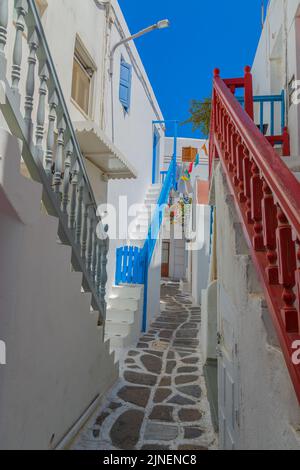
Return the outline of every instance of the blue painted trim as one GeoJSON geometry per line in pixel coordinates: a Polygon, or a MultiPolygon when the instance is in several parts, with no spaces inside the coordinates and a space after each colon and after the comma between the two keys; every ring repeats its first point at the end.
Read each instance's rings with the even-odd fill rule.
{"type": "Polygon", "coordinates": [[[148,255],[147,244],[145,245],[144,260],[144,288],[143,309],[142,330],[143,334],[147,331],[147,315],[148,295],[148,276],[149,272],[148,255]]]}
{"type": "Polygon", "coordinates": [[[272,101],[271,104],[271,135],[274,135],[275,130],[274,123],[274,101],[272,101]]]}
{"type": "Polygon", "coordinates": [[[214,217],[214,206],[211,206],[210,219],[210,245],[209,254],[211,257],[212,249],[212,243],[213,235],[214,217]]]}
{"type": "Polygon", "coordinates": [[[264,102],[261,101],[260,104],[260,130],[262,134],[264,131],[264,102]]]}
{"type": "MultiPolygon", "coordinates": [[[[174,123],[174,142],[173,157],[168,170],[160,172],[163,177],[163,186],[157,204],[156,210],[150,225],[148,235],[143,248],[139,249],[136,247],[121,247],[116,250],[116,270],[115,281],[116,285],[123,283],[144,284],[144,294],[143,309],[142,328],[145,333],[147,329],[148,282],[149,269],[158,237],[163,220],[163,212],[168,201],[171,189],[177,189],[177,143],[178,121],[169,121],[174,123]]],[[[155,159],[153,159],[153,176],[155,173],[155,159]]],[[[153,124],[164,123],[167,121],[153,121],[153,124]]]]}
{"type": "Polygon", "coordinates": [[[163,185],[165,181],[166,176],[168,172],[166,171],[162,171],[160,172],[161,178],[161,184],[163,185]]]}
{"type": "Polygon", "coordinates": [[[158,147],[160,140],[160,135],[157,129],[154,126],[153,137],[153,152],[152,171],[152,184],[156,184],[157,182],[157,165],[159,164],[158,151],[158,147]]]}
{"type": "MultiPolygon", "coordinates": [[[[281,115],[281,123],[282,133],[285,126],[285,108],[286,110],[285,101],[285,93],[284,89],[280,95],[268,95],[254,96],[253,99],[254,103],[260,103],[260,125],[259,125],[261,132],[263,132],[264,122],[264,107],[265,103],[270,103],[270,132],[271,136],[275,135],[275,103],[281,103],[281,109],[280,111],[281,115]]],[[[244,106],[244,97],[242,96],[235,97],[241,105],[244,106]]]]}
{"type": "Polygon", "coordinates": [[[282,132],[283,132],[285,125],[285,92],[283,89],[281,96],[282,100],[281,111],[281,120],[282,132]]]}
{"type": "Polygon", "coordinates": [[[129,112],[131,101],[131,96],[132,74],[132,65],[125,62],[125,60],[121,56],[120,72],[119,95],[120,102],[121,102],[126,112],[129,112]],[[123,96],[124,94],[124,90],[127,91],[127,96],[123,96]],[[124,76],[127,72],[127,78],[124,78],[124,76]]]}

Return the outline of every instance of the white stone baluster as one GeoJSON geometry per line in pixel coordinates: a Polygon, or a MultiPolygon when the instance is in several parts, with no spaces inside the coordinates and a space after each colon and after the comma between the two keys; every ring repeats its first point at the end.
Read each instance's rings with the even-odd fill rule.
{"type": "Polygon", "coordinates": [[[76,213],[76,222],[75,237],[75,241],[78,246],[80,246],[81,242],[82,222],[82,210],[83,202],[84,182],[83,175],[81,175],[78,192],[77,198],[76,213]]]}
{"type": "Polygon", "coordinates": [[[49,79],[49,74],[47,65],[45,64],[41,71],[40,76],[39,100],[37,112],[36,136],[36,143],[37,151],[39,158],[42,163],[43,160],[43,143],[44,135],[45,117],[45,113],[47,90],[47,83],[49,79]]]}
{"type": "Polygon", "coordinates": [[[88,230],[88,223],[89,207],[89,203],[90,203],[88,191],[86,187],[84,187],[84,193],[83,204],[84,208],[83,215],[82,236],[81,255],[83,260],[86,261],[87,242],[88,230]]]}
{"type": "Polygon", "coordinates": [[[97,224],[97,220],[94,221],[93,239],[93,243],[92,241],[93,246],[92,263],[91,271],[91,275],[93,280],[94,285],[96,286],[97,269],[97,265],[98,245],[98,239],[96,229],[97,224]]]}
{"type": "Polygon", "coordinates": [[[103,241],[98,238],[97,241],[97,259],[96,278],[96,289],[99,297],[100,297],[101,281],[101,272],[102,266],[101,262],[102,254],[103,241]]]}
{"type": "Polygon", "coordinates": [[[62,192],[61,186],[62,184],[62,178],[64,163],[63,159],[64,151],[64,136],[66,128],[65,118],[62,118],[58,125],[58,130],[57,149],[56,154],[55,165],[54,184],[55,192],[61,200],[62,192]]]}
{"type": "Polygon", "coordinates": [[[89,211],[88,216],[89,225],[88,232],[88,240],[87,257],[87,261],[86,265],[88,272],[91,276],[92,278],[92,267],[93,247],[93,239],[95,227],[94,224],[95,219],[94,214],[94,210],[93,206],[90,205],[88,211],[89,211]]]}
{"type": "Polygon", "coordinates": [[[5,55],[5,49],[7,41],[7,37],[8,15],[8,0],[0,0],[0,79],[3,79],[6,75],[6,69],[7,63],[5,55]]]}
{"type": "Polygon", "coordinates": [[[49,113],[49,120],[47,138],[46,152],[45,161],[45,170],[50,180],[52,176],[53,151],[54,147],[55,137],[54,133],[55,129],[56,113],[56,109],[58,105],[58,99],[57,94],[58,93],[54,92],[51,97],[49,101],[50,112],[49,113]]]}
{"type": "MultiPolygon", "coordinates": [[[[108,261],[107,257],[109,248],[109,239],[108,237],[103,240],[102,241],[101,269],[100,291],[100,302],[102,306],[102,313],[105,320],[106,316],[106,302],[105,298],[106,294],[106,286],[108,278],[107,273],[107,265],[108,261]]],[[[107,234],[108,228],[107,224],[104,228],[104,230],[107,234]]]]}
{"type": "Polygon", "coordinates": [[[34,100],[35,82],[35,71],[37,60],[38,36],[35,29],[30,37],[28,41],[30,53],[28,59],[28,69],[26,83],[25,108],[25,116],[24,118],[27,130],[27,139],[30,143],[32,136],[32,130],[33,126],[32,119],[33,104],[34,100]]]}
{"type": "Polygon", "coordinates": [[[66,147],[65,169],[64,173],[63,190],[63,211],[66,215],[67,213],[67,209],[69,201],[70,179],[70,171],[73,153],[73,145],[71,140],[70,139],[66,147]]]}
{"type": "Polygon", "coordinates": [[[20,104],[20,100],[19,85],[21,75],[22,53],[22,46],[23,34],[25,30],[25,18],[28,12],[28,4],[26,0],[17,0],[16,5],[17,18],[16,25],[16,33],[14,46],[13,53],[12,76],[12,89],[16,96],[18,101],[18,105],[20,104]]]}
{"type": "Polygon", "coordinates": [[[72,179],[71,183],[72,187],[71,192],[71,199],[70,208],[69,221],[69,225],[70,229],[75,230],[76,223],[76,211],[77,191],[78,184],[79,166],[78,162],[76,159],[72,172],[72,179]]]}

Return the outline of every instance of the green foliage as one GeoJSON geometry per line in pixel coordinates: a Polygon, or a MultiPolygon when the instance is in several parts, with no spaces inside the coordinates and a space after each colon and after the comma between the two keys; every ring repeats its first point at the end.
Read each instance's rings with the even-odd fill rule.
{"type": "Polygon", "coordinates": [[[208,137],[210,130],[211,108],[211,98],[206,98],[202,100],[192,100],[189,111],[190,115],[189,119],[188,119],[182,124],[193,124],[193,131],[200,130],[204,137],[208,137]]]}

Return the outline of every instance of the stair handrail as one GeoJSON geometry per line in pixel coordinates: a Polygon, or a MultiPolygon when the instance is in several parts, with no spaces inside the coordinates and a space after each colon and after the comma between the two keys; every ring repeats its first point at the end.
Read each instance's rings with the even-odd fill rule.
{"type": "Polygon", "coordinates": [[[74,270],[83,272],[83,289],[92,293],[92,307],[100,312],[99,325],[106,319],[106,304],[105,300],[107,276],[106,268],[109,243],[107,236],[108,227],[103,225],[97,210],[97,205],[85,166],[84,160],[68,110],[54,63],[35,2],[35,0],[0,0],[0,90],[5,97],[0,104],[2,112],[12,133],[23,141],[22,157],[32,178],[42,184],[43,188],[42,200],[49,214],[59,218],[59,237],[63,243],[72,246],[72,263],[74,270]],[[6,51],[7,47],[9,21],[9,5],[16,12],[15,31],[13,46],[11,74],[11,82],[8,78],[6,51]],[[23,59],[23,43],[26,37],[29,50],[27,72],[22,73],[23,59]],[[26,76],[25,90],[20,89],[21,76],[26,76]],[[25,95],[25,104],[24,113],[21,109],[23,91],[25,95]],[[39,79],[38,96],[35,95],[37,74],[39,79]],[[55,147],[55,133],[57,129],[57,142],[55,147]],[[46,119],[46,112],[48,112],[48,123],[46,119]]]}
{"type": "Polygon", "coordinates": [[[300,403],[300,365],[293,359],[295,351],[295,341],[300,341],[300,184],[249,116],[241,106],[228,87],[228,81],[221,79],[220,72],[217,68],[214,73],[211,136],[211,159],[219,158],[229,187],[232,194],[254,265],[260,278],[267,304],[297,396],[300,403]]]}
{"type": "Polygon", "coordinates": [[[300,186],[298,181],[281,159],[257,127],[253,121],[241,107],[238,101],[233,95],[218,74],[217,72],[214,78],[214,89],[222,100],[224,105],[231,116],[231,120],[239,131],[245,143],[266,179],[272,190],[276,195],[280,203],[289,216],[290,221],[300,236],[300,196],[295,198],[295,194],[299,193],[300,186]]]}

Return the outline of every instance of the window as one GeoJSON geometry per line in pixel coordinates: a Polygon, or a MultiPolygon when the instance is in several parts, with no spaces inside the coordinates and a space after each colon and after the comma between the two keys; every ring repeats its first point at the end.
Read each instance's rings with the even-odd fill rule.
{"type": "Polygon", "coordinates": [[[71,96],[73,101],[86,116],[91,116],[91,109],[93,86],[93,80],[95,73],[96,68],[91,60],[84,51],[82,46],[77,38],[76,42],[75,51],[73,62],[73,68],[72,89],[71,96]]]}
{"type": "Polygon", "coordinates": [[[128,112],[130,107],[131,95],[132,70],[132,66],[124,61],[123,57],[121,60],[120,75],[120,88],[119,95],[120,101],[122,104],[126,112],[128,112]]]}

